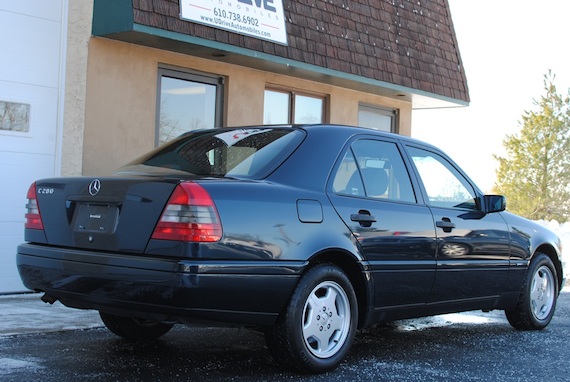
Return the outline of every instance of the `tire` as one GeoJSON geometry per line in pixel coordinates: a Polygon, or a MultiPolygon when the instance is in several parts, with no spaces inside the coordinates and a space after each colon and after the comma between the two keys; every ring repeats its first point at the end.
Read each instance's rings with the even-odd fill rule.
{"type": "Polygon", "coordinates": [[[357,299],[351,282],[341,269],[331,264],[319,264],[306,272],[301,278],[286,308],[282,313],[275,325],[266,331],[265,336],[267,345],[274,358],[284,366],[291,366],[299,371],[309,373],[320,373],[333,369],[339,365],[348,353],[353,342],[357,326],[358,316],[357,299]]]}
{"type": "Polygon", "coordinates": [[[167,333],[174,325],[155,321],[144,320],[130,317],[117,316],[101,312],[99,312],[101,318],[105,326],[113,333],[118,336],[131,340],[140,341],[157,339],[167,333]]]}
{"type": "Polygon", "coordinates": [[[556,271],[551,259],[546,255],[538,252],[535,257],[531,262],[515,309],[505,311],[506,316],[510,324],[518,330],[543,330],[551,321],[555,311],[558,295],[558,283],[556,271]]]}

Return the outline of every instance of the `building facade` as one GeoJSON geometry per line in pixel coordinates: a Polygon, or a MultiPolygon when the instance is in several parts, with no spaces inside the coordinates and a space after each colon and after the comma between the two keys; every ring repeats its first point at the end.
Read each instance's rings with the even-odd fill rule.
{"type": "MultiPolygon", "coordinates": [[[[141,0],[32,0],[28,13],[48,11],[39,5],[48,3],[58,10],[54,28],[47,33],[58,47],[59,56],[49,55],[50,65],[60,69],[53,81],[58,102],[50,107],[54,120],[39,127],[42,117],[35,114],[35,101],[31,101],[30,136],[44,127],[51,138],[50,155],[53,166],[40,173],[32,172],[17,182],[19,186],[9,203],[14,206],[10,223],[14,233],[6,248],[0,247],[2,259],[13,257],[20,235],[27,187],[33,178],[57,175],[104,175],[157,145],[185,131],[199,128],[288,123],[336,123],[371,127],[411,136],[413,109],[464,106],[469,102],[468,90],[447,1],[443,0],[141,0]]],[[[31,141],[27,134],[0,130],[2,144],[13,138],[31,141]]],[[[37,150],[32,147],[19,153],[31,163],[38,163],[37,150]]],[[[0,106],[3,100],[21,100],[2,87],[0,91],[0,106]]],[[[0,9],[0,18],[18,18],[21,12],[0,9]]],[[[0,285],[0,292],[21,288],[17,283],[0,285]]],[[[16,269],[7,263],[6,277],[17,278],[16,269]]],[[[13,75],[0,72],[0,81],[13,81],[13,75]]],[[[0,155],[7,156],[8,148],[0,147],[0,155]]],[[[14,178],[21,169],[11,169],[14,178]]],[[[29,72],[15,61],[25,75],[29,72]]],[[[15,8],[22,2],[12,1],[15,8]]]]}

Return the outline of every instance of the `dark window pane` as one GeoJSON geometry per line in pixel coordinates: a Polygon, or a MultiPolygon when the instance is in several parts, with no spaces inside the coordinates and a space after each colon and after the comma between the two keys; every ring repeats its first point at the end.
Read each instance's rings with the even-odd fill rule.
{"type": "Polygon", "coordinates": [[[370,140],[359,140],[352,144],[352,149],[348,151],[338,169],[333,182],[333,189],[339,193],[343,194],[368,197],[377,199],[415,203],[416,199],[407,169],[396,144],[389,142],[370,140]]]}
{"type": "Polygon", "coordinates": [[[150,173],[155,171],[144,167],[152,166],[204,176],[224,176],[242,178],[256,178],[264,176],[270,170],[282,162],[300,143],[305,135],[302,131],[289,129],[250,128],[246,129],[220,129],[191,133],[174,140],[125,166],[120,172],[133,171],[150,173]]]}

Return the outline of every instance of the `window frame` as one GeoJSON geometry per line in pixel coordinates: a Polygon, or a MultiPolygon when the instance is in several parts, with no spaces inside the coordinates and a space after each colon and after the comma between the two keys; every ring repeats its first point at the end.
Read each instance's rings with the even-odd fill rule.
{"type": "Polygon", "coordinates": [[[481,192],[466,174],[462,172],[460,168],[448,157],[444,153],[425,147],[414,145],[406,145],[406,151],[413,170],[415,173],[423,195],[424,203],[429,207],[449,209],[454,210],[477,211],[481,210],[480,200],[481,192]],[[461,207],[435,204],[430,200],[430,196],[427,189],[422,176],[415,162],[412,150],[420,150],[433,156],[441,159],[440,163],[453,175],[466,190],[472,194],[474,204],[474,208],[461,207]]]}
{"type": "Polygon", "coordinates": [[[223,127],[224,93],[225,77],[218,75],[165,65],[159,65],[157,72],[156,102],[155,129],[155,147],[159,146],[160,132],[160,127],[162,80],[164,77],[208,85],[215,86],[216,90],[215,101],[214,127],[223,127]]]}
{"type": "Polygon", "coordinates": [[[383,130],[377,129],[380,131],[384,131],[394,133],[399,133],[399,110],[394,108],[390,108],[366,103],[359,102],[358,107],[358,120],[357,124],[361,127],[372,128],[374,127],[366,126],[362,125],[360,119],[360,113],[362,108],[370,109],[377,113],[391,118],[390,127],[390,131],[383,130]]]}
{"type": "MultiPolygon", "coordinates": [[[[296,103],[297,102],[296,97],[300,96],[318,99],[322,100],[321,121],[316,123],[328,123],[329,96],[324,94],[307,91],[290,89],[274,86],[266,86],[264,90],[263,120],[265,125],[265,96],[266,92],[274,92],[288,95],[289,106],[288,113],[288,119],[285,124],[299,124],[300,122],[295,121],[296,103]]],[[[283,124],[278,122],[276,123],[272,122],[272,124],[283,124]]]]}
{"type": "MultiPolygon", "coordinates": [[[[348,142],[341,152],[337,161],[331,172],[329,180],[328,191],[339,196],[359,198],[383,202],[413,204],[424,204],[423,195],[419,191],[416,176],[410,166],[406,151],[403,148],[398,141],[394,140],[371,136],[358,136],[348,142]],[[365,181],[363,178],[362,169],[359,163],[359,159],[354,150],[357,143],[361,142],[363,143],[369,141],[381,144],[389,144],[393,145],[394,151],[399,157],[399,162],[396,166],[402,166],[401,171],[406,172],[402,175],[408,182],[409,188],[407,191],[411,199],[407,200],[402,194],[402,198],[382,197],[375,197],[367,194],[359,195],[341,192],[341,190],[336,190],[334,185],[339,170],[343,164],[345,158],[349,153],[355,163],[356,170],[359,174],[360,183],[366,190],[365,181]]],[[[389,196],[391,186],[392,187],[399,182],[396,175],[392,174],[387,174],[389,180],[387,192],[389,196]]],[[[402,193],[405,188],[399,188],[402,193]]],[[[392,170],[396,171],[395,165],[392,170]]]]}

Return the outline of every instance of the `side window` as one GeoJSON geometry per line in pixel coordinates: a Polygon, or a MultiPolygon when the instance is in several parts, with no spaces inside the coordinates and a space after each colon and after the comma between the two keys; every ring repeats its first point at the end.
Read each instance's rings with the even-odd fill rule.
{"type": "Polygon", "coordinates": [[[409,148],[412,158],[426,191],[430,205],[438,207],[451,208],[478,209],[475,201],[476,195],[472,187],[466,179],[444,158],[439,155],[429,151],[416,148],[409,148]]]}
{"type": "Polygon", "coordinates": [[[409,176],[397,146],[393,143],[373,140],[360,140],[354,142],[343,158],[333,180],[333,189],[335,193],[395,201],[416,202],[409,176]]]}

